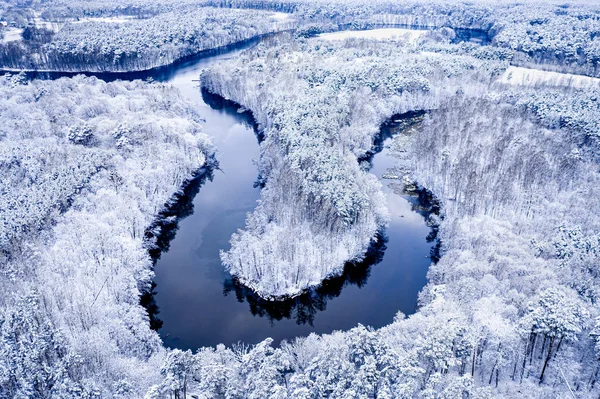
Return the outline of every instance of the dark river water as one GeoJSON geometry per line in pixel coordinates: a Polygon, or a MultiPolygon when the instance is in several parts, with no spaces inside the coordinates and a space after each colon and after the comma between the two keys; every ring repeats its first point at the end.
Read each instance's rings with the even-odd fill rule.
{"type": "MultiPolygon", "coordinates": [[[[158,239],[159,249],[154,251],[156,277],[154,295],[145,295],[143,302],[151,312],[152,324],[168,347],[187,349],[241,342],[253,344],[271,336],[277,344],[282,340],[315,333],[325,333],[355,327],[358,323],[378,327],[391,323],[397,311],[410,314],[416,310],[418,293],[425,284],[433,246],[432,229],[425,224],[427,212],[422,209],[423,202],[411,197],[394,193],[395,180],[382,180],[391,217],[389,225],[381,234],[379,245],[372,247],[364,262],[348,264],[342,276],[326,280],[321,286],[295,298],[276,302],[261,300],[250,290],[238,284],[224,269],[218,251],[229,249],[229,239],[236,230],[244,227],[245,215],[253,210],[259,197],[257,169],[253,161],[259,157],[259,145],[251,116],[234,105],[200,90],[196,81],[202,69],[257,43],[257,39],[246,43],[184,60],[172,66],[149,71],[123,74],[89,73],[104,80],[149,78],[173,84],[196,105],[205,122],[203,128],[218,149],[218,168],[197,178],[187,187],[185,195],[162,216],[172,216],[173,222],[165,226],[163,234],[158,239]]],[[[385,129],[379,152],[372,159],[372,172],[379,178],[398,161],[389,154],[390,129],[385,129]]],[[[69,73],[33,73],[27,77],[52,79],[73,74],[69,73]]]]}
{"type": "MultiPolygon", "coordinates": [[[[347,265],[344,276],[327,280],[322,286],[296,298],[280,301],[264,301],[230,277],[220,262],[219,251],[228,249],[231,234],[244,226],[246,213],[253,210],[259,197],[259,189],[255,187],[257,169],[253,162],[259,155],[258,141],[252,126],[251,116],[237,112],[236,108],[196,89],[192,92],[206,121],[204,131],[213,137],[219,153],[219,169],[212,172],[212,178],[199,179],[191,189],[191,193],[180,201],[172,214],[179,216],[177,226],[172,226],[163,245],[167,247],[155,264],[156,293],[154,298],[159,311],[158,318],[163,322],[159,332],[166,346],[190,349],[222,343],[228,345],[241,341],[252,344],[271,336],[277,342],[312,333],[324,333],[355,327],[358,323],[379,327],[390,323],[398,311],[409,314],[416,310],[418,293],[425,284],[427,270],[431,262],[432,243],[426,239],[432,230],[425,223],[424,215],[412,209],[416,199],[395,194],[390,186],[395,181],[383,180],[392,221],[382,234],[381,244],[372,248],[364,262],[347,265]]],[[[389,153],[389,139],[383,143],[383,150],[372,158],[372,172],[379,177],[397,161],[389,153]]]]}
{"type": "MultiPolygon", "coordinates": [[[[220,261],[219,250],[228,250],[231,234],[245,225],[245,214],[253,210],[259,197],[259,190],[255,183],[258,177],[254,161],[259,155],[259,145],[250,114],[238,112],[238,107],[208,93],[202,93],[194,82],[202,69],[228,54],[201,60],[180,68],[167,79],[188,97],[197,104],[200,113],[205,119],[204,132],[212,137],[218,151],[219,169],[212,172],[212,176],[198,179],[170,214],[178,217],[176,225],[171,225],[161,243],[164,249],[155,265],[155,302],[162,327],[158,330],[166,346],[186,349],[242,342],[252,344],[270,337],[277,342],[312,333],[324,333],[355,327],[358,323],[379,327],[390,323],[398,311],[409,314],[416,310],[418,293],[425,284],[432,246],[426,239],[431,232],[422,214],[412,210],[411,198],[398,195],[389,187],[394,181],[383,180],[392,221],[382,234],[380,245],[372,248],[364,262],[347,265],[344,276],[327,280],[322,286],[296,298],[276,302],[262,300],[250,290],[238,284],[224,269],[220,261]]],[[[372,172],[379,177],[397,161],[389,155],[388,140],[382,144],[383,150],[372,158],[372,172]]]]}

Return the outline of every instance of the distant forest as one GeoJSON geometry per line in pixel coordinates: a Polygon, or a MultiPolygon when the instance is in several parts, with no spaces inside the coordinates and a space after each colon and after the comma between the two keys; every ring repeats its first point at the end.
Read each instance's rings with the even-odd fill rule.
{"type": "Polygon", "coordinates": [[[0,398],[522,398],[596,398],[600,396],[600,272],[600,168],[600,5],[593,3],[482,2],[253,0],[193,1],[10,1],[0,1],[0,68],[11,71],[0,78],[0,398]],[[154,275],[151,257],[164,215],[193,179],[218,167],[219,151],[203,128],[205,115],[170,82],[106,80],[81,75],[44,80],[23,71],[118,72],[148,70],[207,50],[252,39],[258,44],[229,57],[220,58],[198,73],[199,89],[235,103],[254,118],[260,139],[260,157],[256,160],[260,201],[220,255],[223,265],[249,293],[268,301],[297,296],[342,273],[346,263],[362,261],[391,220],[381,182],[369,171],[383,124],[409,112],[421,115],[409,134],[394,136],[390,149],[398,156],[397,185],[432,194],[441,212],[430,220],[438,233],[439,253],[429,270],[416,313],[409,316],[400,313],[386,326],[376,329],[360,324],[350,330],[296,338],[276,346],[269,336],[257,344],[220,345],[185,351],[165,347],[139,299],[152,290],[154,275]],[[403,29],[397,36],[335,39],[323,34],[385,27],[403,29]]]}

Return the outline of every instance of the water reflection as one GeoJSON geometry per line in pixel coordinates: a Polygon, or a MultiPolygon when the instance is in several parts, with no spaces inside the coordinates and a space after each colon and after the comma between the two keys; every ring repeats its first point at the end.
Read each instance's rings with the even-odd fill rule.
{"type": "MultiPolygon", "coordinates": [[[[312,333],[324,333],[352,328],[358,323],[379,327],[390,323],[398,310],[408,315],[416,310],[418,293],[425,284],[427,270],[436,249],[431,246],[437,232],[424,222],[439,208],[434,202],[427,204],[421,192],[400,193],[391,186],[399,183],[384,182],[387,204],[392,217],[383,237],[371,248],[364,261],[347,265],[342,276],[326,280],[322,285],[296,298],[278,302],[266,302],[236,282],[223,268],[219,255],[219,249],[227,249],[231,234],[244,226],[245,215],[256,207],[262,180],[257,174],[255,160],[260,156],[257,141],[262,139],[250,112],[241,110],[235,104],[196,88],[194,83],[203,69],[220,58],[231,56],[228,52],[255,45],[258,39],[185,59],[171,66],[145,72],[90,74],[106,81],[118,79],[151,79],[171,83],[198,106],[200,114],[204,117],[203,131],[212,137],[218,149],[219,163],[213,160],[189,182],[147,231],[147,244],[155,265],[155,282],[140,300],[148,310],[151,328],[158,329],[165,345],[172,348],[191,349],[222,343],[228,345],[241,341],[252,345],[270,336],[275,342],[312,333]],[[212,58],[206,56],[222,54],[212,58]]],[[[386,170],[397,162],[386,147],[386,142],[400,126],[394,122],[387,126],[371,154],[364,159],[371,172],[381,178],[386,170]]],[[[54,78],[72,76],[77,73],[30,73],[29,78],[54,78]]]]}
{"type": "Polygon", "coordinates": [[[237,121],[249,129],[253,130],[257,138],[259,144],[263,139],[263,135],[262,131],[255,120],[251,111],[247,109],[244,109],[234,102],[212,93],[204,88],[200,89],[202,99],[204,103],[213,109],[223,111],[231,115],[235,115],[237,121]]]}
{"type": "MultiPolygon", "coordinates": [[[[157,263],[163,253],[169,250],[170,244],[175,237],[178,230],[180,221],[193,214],[194,210],[193,200],[198,193],[202,185],[207,181],[212,181],[214,169],[218,167],[218,162],[212,158],[208,163],[207,167],[200,169],[184,186],[182,192],[175,195],[172,200],[171,205],[160,212],[155,221],[146,231],[145,236],[145,244],[153,261],[153,266],[157,263]]],[[[155,299],[157,293],[156,289],[157,285],[155,281],[152,281],[150,289],[142,293],[140,300],[140,304],[146,309],[149,316],[150,325],[151,329],[156,330],[160,329],[163,325],[163,321],[158,316],[160,311],[155,299]]]]}
{"type": "MultiPolygon", "coordinates": [[[[212,49],[202,51],[179,59],[168,65],[158,67],[143,71],[121,72],[98,72],[78,71],[74,72],[66,71],[30,71],[22,72],[28,80],[38,79],[45,80],[50,80],[79,75],[93,76],[106,82],[111,82],[117,80],[151,80],[161,82],[165,82],[170,81],[179,75],[181,70],[187,67],[196,65],[199,61],[250,48],[270,37],[282,34],[280,33],[273,33],[255,37],[228,45],[212,49]]],[[[9,73],[14,74],[14,71],[0,69],[0,74],[9,73]]]]}
{"type": "MultiPolygon", "coordinates": [[[[342,275],[331,279],[297,297],[279,301],[266,301],[244,286],[223,269],[219,255],[219,249],[227,249],[231,234],[244,226],[245,214],[253,210],[260,191],[251,184],[256,177],[256,167],[253,162],[259,155],[256,140],[261,138],[251,113],[231,102],[205,91],[198,92],[207,121],[205,129],[211,129],[219,151],[219,166],[205,171],[187,185],[183,192],[161,216],[157,232],[151,253],[157,264],[155,268],[157,287],[142,297],[142,303],[147,307],[152,328],[157,328],[167,347],[189,349],[222,343],[229,345],[241,341],[252,345],[270,336],[275,342],[312,333],[324,333],[354,327],[358,322],[376,327],[390,323],[398,310],[408,315],[416,310],[418,293],[425,282],[436,232],[423,222],[439,209],[425,191],[401,192],[391,188],[397,181],[384,181],[392,220],[362,261],[347,264],[342,275]],[[211,179],[215,180],[200,189],[204,182],[211,179]],[[162,322],[158,316],[159,305],[162,312],[162,322]]],[[[396,162],[389,152],[390,137],[415,121],[422,113],[410,113],[397,116],[383,128],[382,136],[367,159],[372,172],[381,178],[384,172],[396,162]]]]}
{"type": "Polygon", "coordinates": [[[340,296],[343,288],[349,285],[355,285],[360,288],[366,285],[372,266],[382,262],[386,248],[387,237],[382,233],[377,235],[377,241],[372,244],[362,261],[358,262],[350,262],[346,264],[342,275],[324,280],[320,286],[308,290],[297,297],[276,301],[271,301],[261,298],[252,290],[237,281],[235,277],[224,280],[224,295],[234,294],[239,302],[247,302],[251,312],[254,316],[265,317],[269,319],[271,323],[284,319],[294,319],[297,325],[308,324],[312,326],[317,312],[325,311],[327,307],[327,301],[340,296]]]}
{"type": "Polygon", "coordinates": [[[208,162],[208,166],[203,168],[196,172],[195,176],[184,185],[182,192],[173,196],[171,204],[158,214],[156,221],[147,229],[145,236],[149,252],[154,264],[159,260],[162,253],[169,250],[171,241],[174,239],[179,227],[179,222],[194,213],[194,207],[193,200],[198,193],[202,185],[207,181],[213,181],[213,171],[218,168],[218,163],[214,158],[208,162]]]}

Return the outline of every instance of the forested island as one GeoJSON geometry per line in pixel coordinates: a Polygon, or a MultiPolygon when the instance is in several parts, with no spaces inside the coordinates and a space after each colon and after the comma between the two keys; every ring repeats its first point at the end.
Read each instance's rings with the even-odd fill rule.
{"type": "MultiPolygon", "coordinates": [[[[0,1],[0,230],[0,398],[597,398],[600,394],[600,218],[600,5],[590,1],[548,2],[303,0],[53,1],[4,1],[0,1]],[[274,339],[266,328],[258,341],[213,345],[200,340],[194,347],[162,332],[160,295],[184,296],[206,287],[199,279],[217,279],[217,294],[248,305],[245,315],[274,325],[288,321],[304,327],[303,333],[274,339]],[[408,238],[388,236],[404,229],[406,234],[428,230],[422,284],[415,278],[414,311],[396,305],[380,325],[367,325],[357,307],[362,291],[386,300],[397,287],[363,290],[372,281],[411,279],[405,257],[390,258],[389,246],[408,238]],[[185,258],[177,251],[185,251],[196,273],[179,277],[177,288],[166,293],[156,277],[167,253],[175,264],[185,258]],[[241,131],[259,154],[235,165],[227,155],[241,131]],[[212,218],[201,228],[181,227],[194,212],[212,218]],[[232,175],[251,176],[246,191],[234,191],[232,175]],[[341,313],[356,316],[350,329],[335,324],[341,313]],[[395,265],[385,276],[376,276],[382,259],[395,265]],[[225,196],[256,195],[241,205],[225,196]],[[374,167],[385,152],[385,174],[374,167]],[[217,192],[208,189],[221,180],[228,182],[217,192]],[[191,233],[182,250],[176,238],[191,233]],[[311,332],[314,321],[330,326],[311,332]],[[219,258],[208,262],[207,247],[219,258]],[[340,298],[350,289],[355,301],[340,298]],[[215,206],[205,214],[197,205],[215,206]]],[[[182,315],[195,330],[194,321],[231,309],[209,302],[182,315]]],[[[237,313],[231,315],[230,331],[257,328],[237,313]]]]}

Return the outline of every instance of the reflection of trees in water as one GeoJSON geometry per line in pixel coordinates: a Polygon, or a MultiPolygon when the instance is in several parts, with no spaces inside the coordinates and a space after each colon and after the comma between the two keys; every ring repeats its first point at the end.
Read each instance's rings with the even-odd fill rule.
{"type": "Polygon", "coordinates": [[[381,125],[379,134],[375,136],[372,145],[371,150],[367,151],[363,156],[358,159],[359,162],[367,161],[372,168],[373,157],[381,152],[384,148],[385,141],[393,137],[397,134],[414,125],[421,122],[423,116],[429,111],[425,110],[416,110],[394,115],[381,125]]]}
{"type": "MultiPolygon", "coordinates": [[[[198,171],[193,178],[186,182],[181,192],[174,196],[164,210],[159,213],[155,221],[146,231],[145,237],[149,253],[155,266],[162,253],[169,251],[171,241],[175,238],[180,221],[193,214],[194,210],[193,202],[201,187],[207,180],[212,182],[214,169],[218,169],[218,163],[215,158],[207,159],[207,165],[198,171]]],[[[202,90],[202,97],[206,104],[213,108],[224,112],[235,117],[240,123],[255,131],[260,142],[261,136],[257,133],[258,129],[251,112],[247,111],[239,112],[240,106],[217,95],[202,90]]],[[[157,317],[160,312],[155,300],[156,290],[156,284],[153,280],[150,290],[143,292],[139,303],[146,308],[150,319],[150,327],[155,330],[161,329],[163,322],[157,317]]]]}
{"type": "Polygon", "coordinates": [[[152,281],[150,290],[144,292],[140,298],[140,304],[147,310],[149,317],[150,328],[155,331],[159,330],[163,325],[163,321],[157,316],[160,312],[155,300],[156,290],[155,292],[156,282],[152,281]]]}
{"type": "MultiPolygon", "coordinates": [[[[35,71],[24,72],[25,77],[29,80],[37,79],[46,80],[52,80],[64,77],[72,77],[78,75],[94,76],[106,82],[111,82],[117,80],[125,80],[129,81],[138,80],[147,80],[163,82],[167,82],[173,79],[181,69],[197,63],[201,60],[249,48],[263,41],[268,41],[272,36],[276,36],[280,33],[271,33],[262,35],[231,44],[216,48],[204,50],[181,58],[168,65],[161,66],[142,71],[118,72],[92,72],[80,71],[76,72],[60,71],[53,72],[35,71]]],[[[6,70],[0,70],[0,72],[10,72],[6,70]]]]}
{"type": "Polygon", "coordinates": [[[254,291],[238,282],[235,278],[227,279],[224,283],[224,294],[234,293],[239,302],[246,301],[249,305],[251,313],[255,316],[268,317],[272,322],[284,319],[295,319],[296,323],[313,325],[314,318],[318,312],[326,310],[328,300],[338,297],[341,293],[343,288],[348,285],[355,285],[361,288],[365,285],[370,274],[371,267],[382,261],[386,248],[387,238],[382,234],[378,234],[377,241],[371,245],[363,261],[359,262],[350,262],[346,264],[342,275],[327,279],[319,286],[308,290],[296,297],[278,301],[269,301],[258,296],[254,291]]]}
{"type": "Polygon", "coordinates": [[[422,187],[413,187],[411,188],[404,186],[402,190],[403,197],[411,204],[411,210],[422,216],[431,230],[426,237],[426,242],[431,243],[436,242],[430,251],[430,257],[433,262],[437,263],[441,256],[440,252],[441,248],[441,242],[438,238],[439,226],[439,219],[435,217],[441,217],[440,215],[441,207],[438,199],[434,196],[432,192],[422,187]]]}
{"type": "MultiPolygon", "coordinates": [[[[328,300],[338,297],[346,286],[351,285],[362,287],[366,284],[372,267],[382,261],[386,249],[387,237],[381,232],[377,237],[377,242],[372,244],[362,262],[350,262],[346,264],[342,275],[327,279],[318,287],[308,290],[299,296],[279,301],[270,301],[260,298],[256,293],[233,278],[227,279],[224,283],[224,295],[234,293],[239,302],[248,302],[252,315],[269,318],[271,322],[286,319],[294,319],[298,325],[307,324],[312,325],[317,313],[326,310],[328,300]]],[[[175,236],[181,220],[193,214],[194,210],[193,200],[204,183],[213,179],[213,171],[219,167],[215,159],[211,159],[183,188],[182,192],[176,195],[146,232],[146,239],[152,259],[155,265],[162,253],[169,250],[170,242],[175,236]]],[[[230,115],[234,115],[238,121],[254,131],[260,144],[262,136],[251,112],[247,110],[240,112],[240,105],[202,89],[202,97],[205,103],[214,109],[221,110],[230,115]]],[[[430,192],[420,187],[409,191],[405,189],[402,194],[411,204],[413,210],[428,220],[432,214],[438,215],[440,210],[438,202],[430,192]]],[[[425,111],[417,111],[395,116],[392,121],[382,127],[382,133],[374,144],[374,150],[361,160],[372,162],[373,156],[382,150],[384,141],[395,134],[402,124],[412,124],[414,120],[424,115],[425,111]]],[[[151,328],[158,331],[164,323],[158,317],[159,309],[155,301],[156,283],[152,282],[150,290],[143,293],[139,303],[146,308],[149,315],[151,328]]],[[[431,225],[432,229],[427,238],[427,242],[433,242],[437,236],[437,225],[431,225]]],[[[439,260],[439,244],[432,248],[431,256],[433,261],[439,260]]],[[[260,186],[262,182],[260,175],[256,183],[260,186]]]]}
{"type": "MultiPolygon", "coordinates": [[[[227,114],[234,115],[235,113],[237,119],[247,128],[253,130],[257,138],[259,145],[264,140],[264,134],[263,132],[254,118],[253,114],[250,110],[243,108],[238,104],[230,100],[228,100],[216,94],[210,92],[204,88],[201,88],[201,93],[203,101],[213,109],[225,111],[227,114]]],[[[259,173],[256,181],[252,184],[254,188],[264,188],[266,181],[259,173]]]]}
{"type": "MultiPolygon", "coordinates": [[[[386,249],[387,237],[380,232],[377,242],[370,247],[363,261],[346,263],[343,274],[337,277],[327,279],[318,287],[306,291],[301,295],[296,297],[278,301],[272,301],[266,300],[257,295],[254,291],[240,283],[235,277],[228,279],[224,282],[224,295],[234,293],[239,302],[247,302],[253,316],[266,317],[272,322],[284,319],[294,319],[298,325],[305,324],[313,325],[314,320],[317,313],[326,310],[328,300],[338,297],[346,285],[364,286],[369,278],[371,267],[382,261],[386,249]]],[[[359,160],[371,164],[375,155],[383,150],[385,140],[421,121],[427,111],[412,111],[396,115],[382,126],[381,132],[374,141],[372,150],[359,160]]],[[[434,242],[437,238],[438,226],[433,223],[429,223],[431,215],[439,215],[440,205],[436,198],[426,189],[415,187],[410,190],[403,188],[400,194],[411,203],[412,210],[420,215],[427,221],[431,228],[431,232],[427,235],[427,242],[434,242]]],[[[221,106],[226,106],[227,102],[217,96],[215,106],[210,93],[203,93],[203,97],[206,103],[214,107],[221,106]]],[[[431,259],[436,262],[439,258],[439,243],[431,249],[431,259]]]]}
{"type": "Polygon", "coordinates": [[[228,100],[216,94],[210,92],[204,88],[201,88],[201,93],[203,101],[213,109],[223,111],[229,115],[235,115],[236,119],[246,127],[254,131],[258,139],[259,143],[263,140],[263,136],[255,119],[251,111],[242,107],[238,104],[230,100],[228,100]]]}
{"type": "MultiPolygon", "coordinates": [[[[435,243],[430,252],[430,256],[433,262],[437,262],[440,258],[440,254],[441,242],[437,240],[439,229],[439,221],[434,216],[440,216],[441,207],[438,199],[434,196],[432,192],[423,187],[416,185],[407,185],[400,183],[390,185],[396,193],[403,196],[411,205],[411,210],[423,217],[426,223],[431,229],[426,238],[427,243],[435,243]]],[[[380,134],[376,138],[373,144],[373,149],[362,159],[372,164],[373,156],[383,150],[385,141],[389,138],[391,138],[422,122],[424,116],[430,111],[426,110],[417,110],[395,115],[382,125],[380,134]]],[[[471,32],[476,35],[478,32],[471,32]]]]}
{"type": "MultiPolygon", "coordinates": [[[[168,251],[171,241],[175,236],[178,229],[180,221],[193,214],[194,210],[193,199],[199,191],[201,186],[208,180],[212,181],[213,175],[213,169],[218,166],[216,160],[212,159],[207,162],[207,166],[198,171],[194,177],[186,183],[181,193],[177,194],[172,198],[172,202],[162,211],[158,215],[155,222],[146,230],[145,237],[148,250],[154,265],[159,260],[162,253],[168,251]]],[[[139,302],[148,312],[151,329],[156,330],[160,329],[163,323],[158,316],[160,312],[155,300],[156,290],[156,283],[152,281],[150,290],[143,292],[139,302]]]]}
{"type": "Polygon", "coordinates": [[[194,210],[193,200],[199,191],[201,186],[207,181],[212,181],[213,177],[213,171],[218,165],[215,160],[210,160],[208,166],[198,171],[194,178],[188,181],[180,194],[176,194],[173,198],[171,204],[158,214],[155,222],[146,230],[146,242],[149,243],[149,252],[154,264],[159,260],[162,253],[169,250],[171,240],[175,237],[180,221],[193,214],[194,210]]]}

